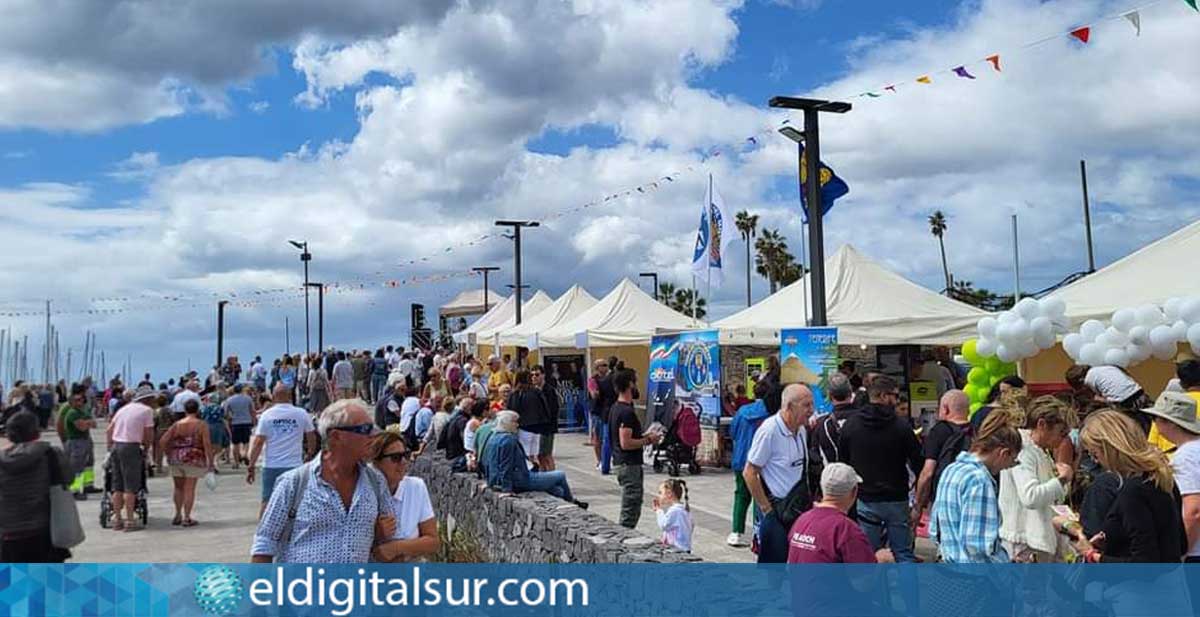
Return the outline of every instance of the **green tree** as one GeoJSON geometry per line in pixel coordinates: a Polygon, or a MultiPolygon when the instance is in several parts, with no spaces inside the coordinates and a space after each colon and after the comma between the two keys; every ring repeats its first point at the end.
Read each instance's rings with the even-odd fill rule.
{"type": "Polygon", "coordinates": [[[931,234],[938,239],[945,280],[945,288],[948,293],[952,286],[944,244],[944,235],[948,228],[947,220],[945,214],[940,210],[936,210],[928,218],[931,234]]]}
{"type": "MultiPolygon", "coordinates": [[[[686,288],[678,288],[672,283],[666,282],[659,285],[659,301],[663,304],[678,312],[691,316],[693,312],[692,302],[693,290],[686,288]]],[[[707,302],[704,298],[697,295],[695,311],[696,318],[702,319],[707,315],[706,306],[707,302]]]]}
{"type": "Polygon", "coordinates": [[[757,273],[767,278],[770,286],[770,291],[773,295],[781,287],[796,281],[803,273],[803,268],[796,262],[795,258],[788,249],[786,240],[777,229],[765,229],[755,242],[756,254],[755,261],[757,273]]]}
{"type": "Polygon", "coordinates": [[[746,303],[748,307],[752,304],[751,283],[751,239],[757,236],[758,215],[751,215],[747,210],[743,210],[736,213],[735,218],[735,224],[741,235],[745,243],[746,249],[746,303]]]}

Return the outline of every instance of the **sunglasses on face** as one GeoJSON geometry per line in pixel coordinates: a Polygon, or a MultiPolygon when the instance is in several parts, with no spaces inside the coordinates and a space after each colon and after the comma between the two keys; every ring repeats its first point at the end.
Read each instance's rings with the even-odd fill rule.
{"type": "Polygon", "coordinates": [[[384,454],[379,457],[379,461],[389,460],[395,463],[400,463],[409,461],[411,458],[411,453],[406,451],[404,452],[397,452],[384,454]]]}
{"type": "Polygon", "coordinates": [[[374,423],[365,423],[365,424],[331,427],[331,430],[335,430],[353,433],[364,436],[368,436],[372,434],[375,428],[374,423]]]}

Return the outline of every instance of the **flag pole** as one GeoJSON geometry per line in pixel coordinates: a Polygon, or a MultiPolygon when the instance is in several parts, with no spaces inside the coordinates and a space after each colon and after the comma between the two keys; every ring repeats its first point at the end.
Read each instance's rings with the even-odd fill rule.
{"type": "MultiPolygon", "coordinates": [[[[720,255],[721,249],[719,240],[716,247],[711,246],[712,241],[716,239],[712,229],[716,224],[715,218],[711,215],[715,199],[715,195],[713,191],[713,174],[709,173],[709,183],[708,200],[704,207],[709,211],[710,227],[710,239],[709,254],[715,248],[720,255]]],[[[711,257],[708,260],[706,292],[706,306],[710,302],[711,294],[711,282],[712,262],[711,257]]]]}

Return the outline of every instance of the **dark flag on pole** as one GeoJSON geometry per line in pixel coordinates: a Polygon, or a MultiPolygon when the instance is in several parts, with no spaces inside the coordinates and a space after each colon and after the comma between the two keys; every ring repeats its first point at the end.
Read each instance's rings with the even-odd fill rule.
{"type": "MultiPolygon", "coordinates": [[[[822,162],[819,162],[822,213],[823,217],[833,206],[835,200],[845,195],[850,191],[846,182],[836,175],[834,171],[822,162]]],[[[807,188],[808,184],[806,154],[803,144],[800,144],[800,167],[799,171],[801,183],[801,199],[804,206],[803,215],[806,223],[808,214],[807,205],[807,188]]]]}

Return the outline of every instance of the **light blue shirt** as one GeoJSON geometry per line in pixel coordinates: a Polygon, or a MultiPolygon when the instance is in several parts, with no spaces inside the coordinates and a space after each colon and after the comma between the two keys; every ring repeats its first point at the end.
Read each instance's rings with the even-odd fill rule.
{"type": "Polygon", "coordinates": [[[274,555],[279,562],[300,563],[361,563],[369,561],[374,543],[376,518],[381,515],[394,515],[394,507],[384,478],[379,472],[363,464],[358,465],[359,474],[349,510],[345,508],[337,490],[320,476],[320,458],[289,471],[279,478],[256,532],[252,547],[252,555],[274,555]],[[302,473],[310,474],[306,490],[300,501],[290,540],[285,548],[279,545],[291,503],[302,473]]]}
{"type": "Polygon", "coordinates": [[[417,413],[415,419],[416,424],[415,427],[416,435],[420,438],[424,437],[431,426],[434,413],[429,407],[422,407],[417,413]]]}

